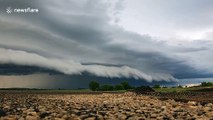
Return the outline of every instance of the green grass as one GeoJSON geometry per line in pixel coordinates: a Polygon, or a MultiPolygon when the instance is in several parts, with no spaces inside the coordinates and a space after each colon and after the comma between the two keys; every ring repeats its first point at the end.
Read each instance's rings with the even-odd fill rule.
{"type": "MultiPolygon", "coordinates": [[[[102,92],[107,93],[117,93],[115,92],[120,93],[129,91],[127,90],[122,90],[106,91],[93,91],[89,89],[34,89],[18,88],[8,88],[10,89],[0,89],[0,93],[1,91],[1,90],[5,91],[4,90],[8,91],[6,90],[17,92],[22,92],[39,93],[104,93],[102,92]]],[[[198,86],[200,87],[195,87],[183,88],[177,87],[173,88],[167,87],[169,88],[152,88],[157,92],[161,92],[165,93],[170,92],[184,92],[196,90],[199,90],[207,88],[213,88],[213,86],[209,87],[208,87],[198,86]]]]}
{"type": "Polygon", "coordinates": [[[173,88],[155,88],[153,89],[157,92],[184,92],[196,90],[200,90],[205,88],[209,88],[210,87],[205,87],[199,86],[201,87],[196,87],[182,88],[177,87],[173,88]]]}

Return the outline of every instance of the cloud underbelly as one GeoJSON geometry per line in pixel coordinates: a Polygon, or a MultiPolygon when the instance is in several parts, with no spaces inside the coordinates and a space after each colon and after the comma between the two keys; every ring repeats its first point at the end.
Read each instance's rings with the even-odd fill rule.
{"type": "Polygon", "coordinates": [[[172,81],[176,80],[172,75],[160,73],[151,74],[145,73],[141,71],[127,66],[123,66],[119,67],[115,66],[93,65],[82,65],[81,63],[68,59],[63,59],[47,58],[40,55],[34,53],[30,53],[25,51],[21,51],[9,49],[0,48],[0,63],[2,64],[11,63],[21,65],[37,66],[55,70],[69,75],[76,74],[82,74],[83,72],[87,72],[97,76],[103,77],[116,78],[131,78],[145,80],[149,82],[152,82],[153,80],[158,81],[162,80],[167,81],[172,81]]]}

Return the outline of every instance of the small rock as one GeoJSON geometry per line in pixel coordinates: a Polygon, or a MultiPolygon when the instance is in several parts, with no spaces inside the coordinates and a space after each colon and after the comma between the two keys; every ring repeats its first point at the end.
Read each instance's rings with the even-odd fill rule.
{"type": "Polygon", "coordinates": [[[151,114],[151,116],[149,117],[153,118],[157,118],[158,115],[156,114],[151,114]]]}
{"type": "Polygon", "coordinates": [[[137,113],[142,113],[142,111],[138,109],[139,110],[134,111],[137,113]]]}
{"type": "Polygon", "coordinates": [[[197,103],[194,101],[190,101],[189,100],[188,105],[195,106],[197,103]]]}
{"type": "Polygon", "coordinates": [[[22,117],[17,120],[26,120],[22,117]]]}
{"type": "Polygon", "coordinates": [[[103,118],[103,116],[101,115],[97,115],[98,120],[102,120],[103,118]]]}
{"type": "Polygon", "coordinates": [[[63,115],[62,117],[63,119],[67,119],[69,117],[67,115],[63,115]]]}
{"type": "Polygon", "coordinates": [[[89,118],[84,119],[86,120],[95,120],[97,118],[93,117],[89,117],[89,118]]]}
{"type": "Polygon", "coordinates": [[[2,110],[0,110],[0,117],[5,116],[6,116],[6,112],[2,110]]]}
{"type": "Polygon", "coordinates": [[[66,119],[60,118],[55,118],[55,120],[64,120],[66,119]]]}
{"type": "Polygon", "coordinates": [[[33,116],[37,116],[37,113],[35,112],[28,112],[27,115],[33,116]]]}
{"type": "Polygon", "coordinates": [[[16,118],[6,117],[5,117],[0,120],[16,120],[16,118]]]}
{"type": "Polygon", "coordinates": [[[26,118],[26,120],[37,120],[40,119],[36,116],[32,116],[28,115],[26,118]]]}
{"type": "Polygon", "coordinates": [[[99,114],[103,116],[108,112],[105,111],[98,111],[99,114]]]}
{"type": "Polygon", "coordinates": [[[212,103],[209,103],[204,106],[208,107],[212,107],[213,105],[212,103]]]}
{"type": "Polygon", "coordinates": [[[123,114],[119,114],[118,117],[118,119],[123,120],[124,120],[128,117],[127,116],[123,114]]]}
{"type": "Polygon", "coordinates": [[[50,115],[52,113],[48,112],[43,112],[40,114],[40,118],[45,118],[45,117],[50,115]]]}
{"type": "Polygon", "coordinates": [[[213,118],[213,112],[207,112],[209,113],[205,113],[206,117],[211,118],[213,118]]]}
{"type": "Polygon", "coordinates": [[[167,107],[165,106],[161,106],[161,110],[166,110],[167,107]]]}

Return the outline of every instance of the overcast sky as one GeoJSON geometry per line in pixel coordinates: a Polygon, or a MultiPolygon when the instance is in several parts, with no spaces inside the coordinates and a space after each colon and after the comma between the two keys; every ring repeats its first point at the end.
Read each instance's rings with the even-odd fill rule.
{"type": "Polygon", "coordinates": [[[57,70],[67,74],[81,74],[81,72],[86,71],[98,76],[111,77],[133,77],[150,81],[155,80],[176,80],[176,78],[197,77],[207,77],[213,75],[213,19],[213,0],[117,0],[35,0],[15,0],[0,0],[0,63],[14,63],[24,65],[33,65],[45,67],[57,70]],[[23,14],[13,13],[9,14],[5,12],[7,7],[16,8],[38,8],[40,13],[21,13],[23,14]]]}

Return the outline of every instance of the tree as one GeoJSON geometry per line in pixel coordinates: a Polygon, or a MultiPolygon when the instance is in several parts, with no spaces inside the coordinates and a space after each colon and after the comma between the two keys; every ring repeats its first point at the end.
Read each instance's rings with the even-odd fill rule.
{"type": "Polygon", "coordinates": [[[119,84],[115,86],[114,89],[117,90],[124,90],[124,89],[123,85],[119,84]]]}
{"type": "Polygon", "coordinates": [[[161,88],[161,86],[159,85],[154,85],[153,88],[161,88]]]}
{"type": "Polygon", "coordinates": [[[184,87],[180,85],[179,84],[177,88],[182,88],[184,87]]]}
{"type": "Polygon", "coordinates": [[[125,90],[131,89],[132,88],[129,84],[128,82],[122,82],[121,84],[125,90]]]}
{"type": "Polygon", "coordinates": [[[111,85],[104,85],[100,87],[100,90],[105,91],[113,91],[114,89],[115,88],[111,85]]]}
{"type": "Polygon", "coordinates": [[[201,86],[213,86],[213,83],[211,82],[203,82],[202,81],[201,86]]]}
{"type": "Polygon", "coordinates": [[[89,84],[89,88],[93,91],[97,91],[98,90],[100,85],[98,85],[100,84],[95,81],[91,81],[89,84]]]}
{"type": "Polygon", "coordinates": [[[135,93],[140,94],[150,92],[154,92],[156,91],[152,88],[148,86],[141,86],[136,88],[135,88],[134,92],[137,92],[135,93]]]}

